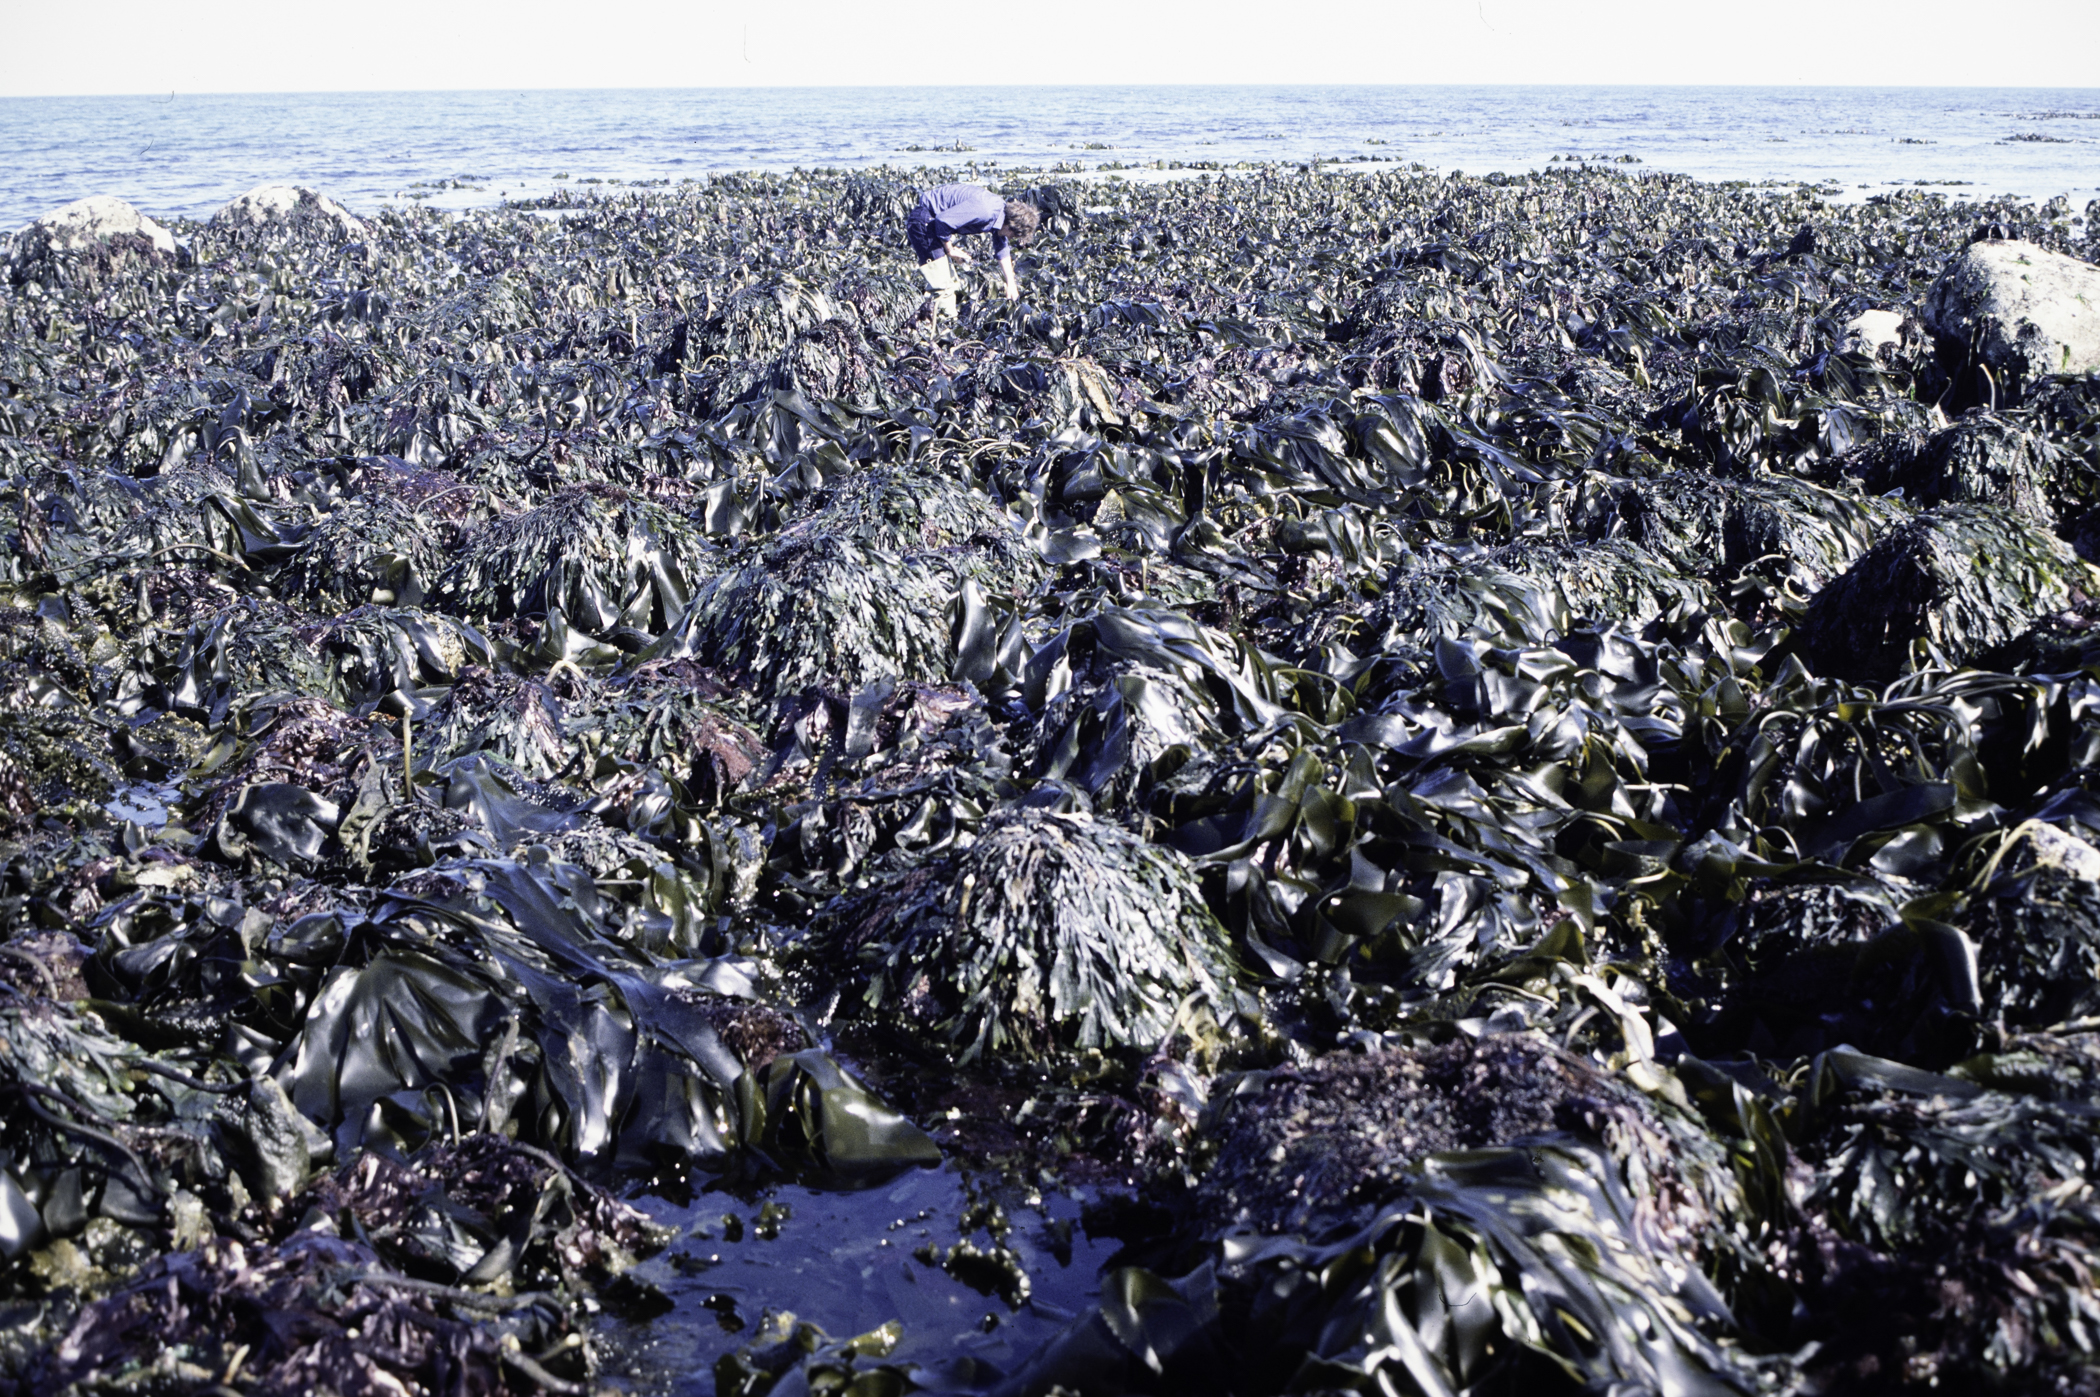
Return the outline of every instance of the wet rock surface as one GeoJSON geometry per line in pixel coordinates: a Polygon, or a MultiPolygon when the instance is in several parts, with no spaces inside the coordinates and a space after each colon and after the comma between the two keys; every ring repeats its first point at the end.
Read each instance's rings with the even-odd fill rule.
{"type": "Polygon", "coordinates": [[[1974,343],[1919,329],[1978,257],[1975,218],[2083,276],[2092,232],[2024,207],[1895,194],[1864,203],[1574,167],[1521,177],[1275,170],[1154,185],[1016,178],[1045,215],[1014,305],[980,281],[936,339],[900,239],[915,183],[890,173],[753,176],[470,214],[349,215],[310,190],[255,190],[210,222],[152,229],[100,204],[10,242],[0,342],[0,1390],[15,1392],[1005,1392],[2100,1391],[2091,1271],[2100,913],[2100,611],[2093,572],[2100,388],[2031,358],[1995,397],[1974,343]]]}

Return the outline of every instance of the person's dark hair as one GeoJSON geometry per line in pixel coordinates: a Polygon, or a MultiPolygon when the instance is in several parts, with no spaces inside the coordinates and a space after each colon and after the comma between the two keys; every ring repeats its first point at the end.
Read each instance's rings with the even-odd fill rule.
{"type": "Polygon", "coordinates": [[[1036,207],[1030,204],[1010,201],[1005,206],[1003,229],[1009,241],[1016,247],[1026,247],[1034,239],[1040,224],[1040,216],[1036,207]]]}

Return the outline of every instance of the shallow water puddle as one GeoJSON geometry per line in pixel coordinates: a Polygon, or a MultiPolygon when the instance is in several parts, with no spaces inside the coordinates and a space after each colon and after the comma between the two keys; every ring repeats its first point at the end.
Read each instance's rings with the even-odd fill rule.
{"type": "MultiPolygon", "coordinates": [[[[673,1307],[648,1318],[634,1313],[603,1322],[604,1377],[638,1393],[712,1394],[715,1362],[766,1333],[771,1323],[813,1322],[834,1338],[850,1338],[896,1320],[903,1331],[891,1361],[936,1364],[968,1356],[1009,1371],[1097,1298],[1100,1268],[1120,1245],[1111,1238],[1090,1238],[1078,1222],[1085,1199],[1054,1192],[1037,1195],[950,1167],[912,1171],[880,1186],[856,1192],[826,1192],[795,1185],[700,1193],[685,1205],[649,1195],[631,1199],[659,1222],[680,1228],[681,1239],[630,1274],[661,1291],[673,1307]],[[939,1262],[964,1235],[960,1224],[985,1217],[995,1203],[1010,1226],[1002,1245],[1026,1274],[1031,1293],[1015,1308],[1003,1301],[990,1274],[982,1278],[990,1294],[952,1277],[939,1262]]],[[[978,1249],[997,1250],[1000,1243],[981,1225],[966,1234],[978,1249]]]]}
{"type": "Polygon", "coordinates": [[[170,818],[170,806],[181,798],[180,788],[172,784],[148,782],[135,782],[119,786],[102,808],[118,820],[128,820],[148,830],[166,826],[170,818]]]}

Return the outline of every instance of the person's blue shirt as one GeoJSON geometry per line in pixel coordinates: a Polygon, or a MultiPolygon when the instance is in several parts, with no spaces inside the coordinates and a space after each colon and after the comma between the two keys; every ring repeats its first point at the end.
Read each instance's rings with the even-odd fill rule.
{"type": "Polygon", "coordinates": [[[984,233],[992,234],[994,255],[1002,257],[1008,252],[1008,240],[1004,232],[1005,198],[979,185],[955,184],[938,186],[923,193],[906,226],[914,250],[922,263],[942,254],[953,237],[984,233]]]}

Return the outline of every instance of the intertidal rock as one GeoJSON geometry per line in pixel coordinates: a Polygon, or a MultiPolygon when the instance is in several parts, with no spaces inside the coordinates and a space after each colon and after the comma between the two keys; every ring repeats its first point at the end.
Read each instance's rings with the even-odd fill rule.
{"type": "Polygon", "coordinates": [[[142,239],[162,254],[173,254],[177,248],[173,234],[123,200],[109,195],[96,195],[74,201],[34,221],[15,235],[21,248],[34,246],[56,252],[73,252],[116,239],[142,239]]]}
{"type": "Polygon", "coordinates": [[[1847,321],[1842,328],[1841,345],[1873,359],[1882,358],[1884,350],[1902,345],[1904,318],[1900,313],[1883,309],[1870,309],[1847,321]]]}
{"type": "Polygon", "coordinates": [[[1892,502],[1779,477],[1738,480],[1685,471],[1647,479],[1603,479],[1588,483],[1575,513],[1590,538],[1622,537],[1653,551],[1680,573],[1725,581],[1749,569],[1781,565],[1810,593],[1849,565],[1875,541],[1899,511],[1892,502]]]}
{"type": "Polygon", "coordinates": [[[1904,498],[1916,504],[1987,504],[2000,506],[2049,528],[2058,524],[2060,503],[2077,484],[2078,466],[2022,420],[1976,408],[1945,429],[1933,434],[1913,450],[1887,450],[1861,468],[1859,483],[1877,494],[1900,490],[1904,498]]]}
{"type": "Polygon", "coordinates": [[[71,279],[91,284],[132,267],[159,265],[184,255],[170,231],[115,196],[97,195],[74,201],[21,228],[0,241],[0,258],[5,264],[6,281],[12,285],[54,286],[71,279]]]}
{"type": "MultiPolygon", "coordinates": [[[[1777,1132],[1744,1096],[1744,1151],[1732,1159],[1681,1106],[1651,1100],[1530,1036],[1505,1035],[1417,1050],[1331,1057],[1314,1067],[1247,1079],[1221,1110],[1226,1143],[1197,1200],[1225,1225],[1254,1222],[1264,1235],[1228,1234],[1205,1265],[1169,1287],[1144,1271],[1119,1272],[1096,1313],[1085,1315],[1022,1370],[1013,1390],[1180,1391],[1191,1377],[1263,1391],[1553,1391],[1556,1387],[1719,1394],[1747,1390],[1753,1369],[1737,1348],[1745,1318],[1706,1277],[1711,1269],[1751,1277],[1761,1269],[1747,1240],[1766,1233],[1759,1212],[1771,1181],[1756,1157],[1777,1145],[1777,1132]],[[1168,1378],[1157,1388],[1128,1381],[1139,1353],[1168,1378]]],[[[1726,1093],[1729,1080],[1709,1070],[1706,1086],[1726,1093]]]]}
{"type": "MultiPolygon", "coordinates": [[[[1511,1147],[1566,1131],[1609,1143],[1618,1155],[1633,1158],[1644,1181],[1680,1171],[1666,1159],[1665,1132],[1652,1118],[1667,1108],[1533,1035],[1506,1034],[1419,1048],[1333,1056],[1307,1068],[1287,1068],[1241,1080],[1217,1107],[1219,1155],[1197,1191],[1195,1206],[1208,1225],[1317,1236],[1339,1224],[1359,1224],[1367,1211],[1404,1194],[1423,1160],[1435,1154],[1511,1147]]],[[[1697,1128],[1679,1120],[1676,1133],[1694,1138],[1697,1128]]]]}
{"type": "Polygon", "coordinates": [[[367,226],[336,201],[308,187],[286,184],[261,185],[224,204],[212,217],[213,226],[229,228],[262,228],[274,226],[312,226],[321,231],[339,236],[363,236],[367,226]]]}
{"type": "Polygon", "coordinates": [[[1868,682],[1891,679],[1908,660],[1913,642],[1927,641],[1952,664],[1963,664],[2016,639],[2037,622],[2100,590],[2090,569],[2068,545],[2016,515],[1988,506],[1948,505],[1913,517],[1890,531],[1854,565],[1815,596],[1803,624],[1806,649],[1822,672],[1868,682]]]}
{"type": "Polygon", "coordinates": [[[1987,367],[2009,400],[2044,376],[2100,372],[2100,267],[2020,240],[1986,239],[1973,243],[1956,256],[1926,298],[1926,323],[1945,345],[1987,367]]]}

